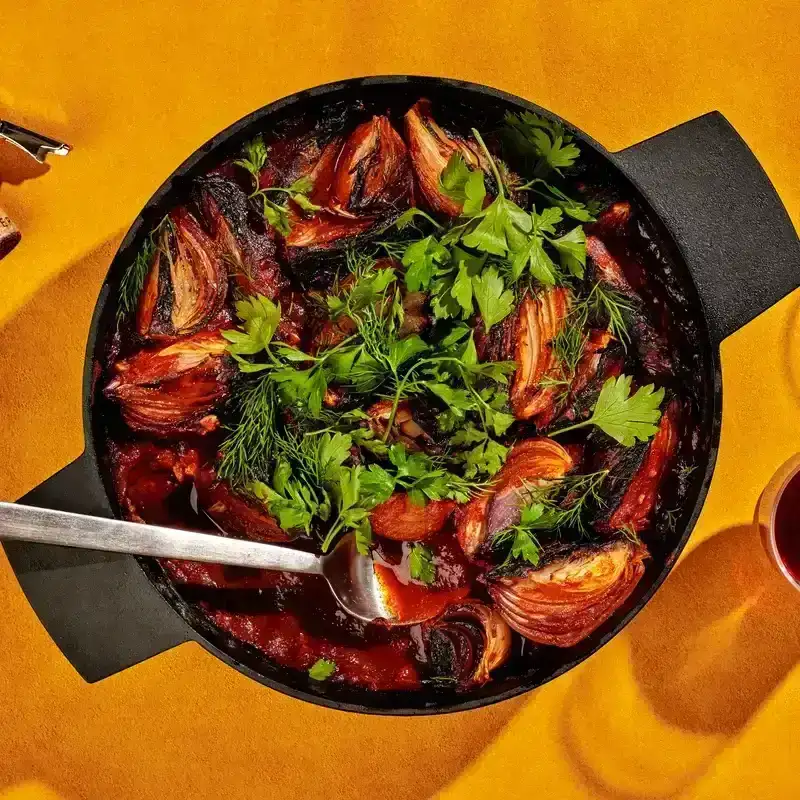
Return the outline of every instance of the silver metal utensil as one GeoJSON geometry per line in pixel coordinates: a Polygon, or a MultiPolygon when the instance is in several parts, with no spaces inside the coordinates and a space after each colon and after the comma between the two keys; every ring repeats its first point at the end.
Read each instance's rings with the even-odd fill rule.
{"type": "Polygon", "coordinates": [[[0,120],[0,138],[8,141],[25,152],[40,163],[45,163],[47,155],[53,155],[66,156],[73,149],[67,144],[37,133],[7,121],[0,120]]]}
{"type": "Polygon", "coordinates": [[[332,552],[322,557],[287,547],[153,525],[142,524],[0,502],[0,538],[162,558],[173,558],[243,567],[319,575],[325,578],[338,602],[347,613],[366,621],[378,619],[393,620],[393,616],[386,602],[385,593],[376,575],[372,559],[357,553],[354,534],[345,535],[332,552]]]}

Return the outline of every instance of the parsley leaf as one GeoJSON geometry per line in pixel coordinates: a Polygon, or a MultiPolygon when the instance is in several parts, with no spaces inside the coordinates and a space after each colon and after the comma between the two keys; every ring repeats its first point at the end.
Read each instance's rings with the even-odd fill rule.
{"type": "Polygon", "coordinates": [[[556,239],[548,240],[559,253],[562,266],[577,278],[582,278],[584,274],[586,258],[586,242],[582,226],[577,226],[566,234],[556,239]]]}
{"type": "Polygon", "coordinates": [[[256,188],[258,188],[260,173],[267,161],[269,151],[263,140],[263,137],[259,136],[244,144],[244,150],[245,154],[244,158],[236,160],[233,163],[245,169],[253,178],[256,188]]]}
{"type": "Polygon", "coordinates": [[[500,256],[517,249],[524,241],[524,234],[529,233],[532,226],[530,215],[513,202],[500,194],[486,209],[473,216],[472,220],[479,220],[478,224],[462,237],[463,244],[480,251],[500,256]]]}
{"type": "Polygon", "coordinates": [[[406,267],[405,282],[409,291],[416,291],[429,288],[439,266],[447,262],[450,256],[448,250],[444,247],[431,235],[408,246],[402,258],[402,265],[406,267]]]}
{"type": "Polygon", "coordinates": [[[516,148],[535,163],[534,174],[539,177],[552,171],[560,173],[561,169],[572,166],[580,154],[580,149],[573,143],[574,137],[568,133],[562,124],[532,112],[517,114],[509,112],[505,119],[511,139],[516,148]]]}
{"type": "Polygon", "coordinates": [[[439,179],[439,189],[445,195],[462,204],[464,216],[473,216],[481,211],[486,194],[484,177],[481,170],[470,170],[460,152],[454,152],[451,156],[439,179]]]}
{"type": "Polygon", "coordinates": [[[321,658],[314,663],[308,671],[309,677],[314,680],[319,681],[323,681],[329,678],[335,673],[337,666],[335,662],[329,659],[321,658]]]}
{"type": "Polygon", "coordinates": [[[472,423],[468,423],[453,435],[450,440],[450,444],[456,448],[466,445],[475,445],[470,449],[454,453],[453,459],[465,465],[465,478],[474,478],[481,474],[491,476],[497,473],[505,462],[509,449],[489,436],[488,432],[480,430],[472,423]]]}
{"type": "Polygon", "coordinates": [[[486,331],[510,314],[514,306],[514,295],[512,291],[505,289],[503,281],[495,267],[489,267],[479,276],[473,277],[472,282],[475,299],[479,308],[486,331]]]}
{"type": "Polygon", "coordinates": [[[548,254],[544,250],[542,237],[532,236],[520,251],[515,256],[511,268],[512,279],[516,281],[522,276],[527,266],[534,278],[547,286],[554,286],[556,282],[556,266],[548,254]]]}
{"type": "Polygon", "coordinates": [[[268,348],[281,317],[280,305],[273,302],[263,295],[253,295],[236,303],[236,312],[242,323],[243,332],[232,330],[223,330],[222,335],[229,342],[228,351],[234,356],[254,355],[268,348]]]}
{"type": "Polygon", "coordinates": [[[436,569],[433,562],[433,557],[431,551],[423,545],[418,543],[411,544],[409,555],[409,565],[410,575],[412,579],[417,580],[427,585],[433,584],[436,576],[436,569]]]}
{"type": "Polygon", "coordinates": [[[630,393],[632,376],[621,375],[617,378],[609,378],[603,385],[590,418],[584,421],[551,433],[552,436],[588,425],[593,424],[623,445],[629,447],[634,445],[637,439],[643,442],[649,440],[658,430],[658,423],[661,415],[660,406],[665,394],[663,388],[656,390],[652,384],[640,388],[631,397],[630,393]]]}
{"type": "Polygon", "coordinates": [[[388,500],[395,490],[396,481],[395,477],[382,467],[378,465],[373,464],[361,474],[361,487],[364,494],[372,497],[377,505],[388,500]]]}

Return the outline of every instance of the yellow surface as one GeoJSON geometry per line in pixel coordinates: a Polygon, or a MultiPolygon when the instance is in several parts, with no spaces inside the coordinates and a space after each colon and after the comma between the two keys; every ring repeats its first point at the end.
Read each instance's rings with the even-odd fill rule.
{"type": "MultiPolygon", "coordinates": [[[[779,799],[800,797],[800,670],[800,600],[770,571],[748,526],[760,488],[800,443],[800,295],[794,294],[723,344],[725,396],[721,453],[708,501],[687,553],[658,595],[620,637],[575,671],[525,698],[476,712],[428,719],[361,718],[304,705],[256,684],[189,644],[92,687],[81,682],[39,625],[0,555],[0,790],[17,786],[8,797],[115,798],[427,798],[615,798],[779,799]]],[[[773,180],[797,225],[800,220],[798,73],[800,3],[741,0],[673,2],[633,0],[336,2],[142,0],[123,4],[82,0],[65,3],[0,0],[0,115],[71,141],[76,151],[41,175],[0,149],[0,203],[24,231],[23,244],[0,264],[0,465],[0,497],[15,498],[81,452],[80,377],[85,336],[98,287],[123,231],[155,188],[176,164],[222,127],[270,100],[321,82],[370,73],[436,73],[482,82],[528,97],[566,117],[613,150],[715,108],[723,112],[752,147],[773,180]]]]}

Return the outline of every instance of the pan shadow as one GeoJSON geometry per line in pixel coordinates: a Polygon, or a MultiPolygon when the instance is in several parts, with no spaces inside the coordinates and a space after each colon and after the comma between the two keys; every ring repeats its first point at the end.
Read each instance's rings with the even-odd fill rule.
{"type": "Polygon", "coordinates": [[[722,749],[745,728],[752,717],[800,659],[800,620],[796,617],[800,597],[769,562],[753,524],[727,528],[699,544],[680,564],[621,638],[629,648],[630,663],[598,657],[578,679],[565,706],[562,732],[567,752],[594,796],[619,800],[661,800],[678,796],[699,779],[722,749]],[[612,705],[588,713],[589,704],[614,682],[620,689],[612,705]],[[588,744],[599,739],[612,743],[596,749],[588,744]],[[599,727],[596,714],[601,714],[609,707],[599,727]]]}
{"type": "Polygon", "coordinates": [[[18,185],[26,181],[40,177],[49,171],[50,167],[47,163],[41,164],[18,148],[7,141],[0,140],[0,187],[5,183],[13,185],[18,185]]]}
{"type": "MultiPolygon", "coordinates": [[[[256,796],[323,800],[391,796],[401,800],[422,800],[436,794],[482,753],[526,702],[524,697],[470,712],[421,718],[391,718],[345,714],[293,700],[244,677],[195,645],[185,645],[94,685],[84,684],[30,618],[20,630],[16,621],[31,615],[6,565],[0,564],[6,576],[0,585],[0,604],[5,609],[0,635],[16,644],[0,657],[0,706],[14,708],[15,764],[0,764],[0,781],[20,781],[31,775],[24,765],[36,764],[35,773],[66,797],[84,797],[84,770],[88,770],[100,797],[162,798],[164,785],[177,800],[223,796],[241,798],[256,796]],[[42,760],[41,730],[49,731],[47,758],[42,760]]],[[[0,499],[16,498],[78,455],[83,445],[81,422],[81,386],[85,341],[97,294],[120,239],[119,235],[108,240],[49,282],[0,328],[0,405],[5,419],[0,429],[0,464],[16,464],[15,470],[0,471],[0,499]]]]}
{"type": "Polygon", "coordinates": [[[793,305],[788,322],[784,327],[781,344],[781,348],[784,353],[784,367],[783,372],[789,384],[792,395],[797,403],[800,404],[800,370],[797,365],[800,364],[800,318],[800,296],[794,296],[793,305]]]}

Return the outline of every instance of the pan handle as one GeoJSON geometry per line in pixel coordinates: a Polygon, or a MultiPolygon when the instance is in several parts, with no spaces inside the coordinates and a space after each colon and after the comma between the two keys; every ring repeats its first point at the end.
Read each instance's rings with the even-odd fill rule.
{"type": "MultiPolygon", "coordinates": [[[[78,673],[88,682],[98,681],[193,638],[191,629],[163,599],[132,556],[55,546],[6,541],[3,546],[23,591],[46,630],[78,673]]],[[[111,518],[112,512],[97,476],[96,463],[86,452],[19,500],[27,505],[111,518]]]]}
{"type": "Polygon", "coordinates": [[[610,156],[638,188],[674,236],[695,281],[705,308],[711,336],[716,344],[757,316],[800,285],[800,245],[791,221],[774,188],[751,150],[722,114],[713,111],[610,156]]]}

